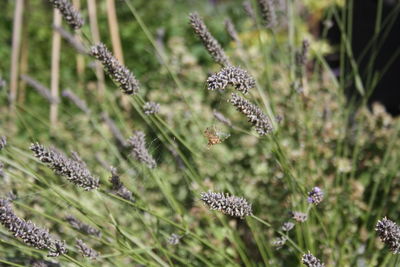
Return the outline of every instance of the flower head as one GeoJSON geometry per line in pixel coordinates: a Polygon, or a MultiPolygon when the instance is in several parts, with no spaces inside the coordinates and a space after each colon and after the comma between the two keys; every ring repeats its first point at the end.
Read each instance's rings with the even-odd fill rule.
{"type": "Polygon", "coordinates": [[[107,48],[104,44],[100,43],[99,44],[92,46],[90,52],[91,55],[101,62],[105,70],[113,81],[117,83],[123,92],[128,95],[137,94],[139,90],[139,83],[134,76],[132,72],[120,63],[112,54],[107,48]]]}
{"type": "Polygon", "coordinates": [[[73,103],[81,110],[87,114],[90,113],[90,109],[88,107],[86,103],[83,99],[81,99],[74,93],[70,90],[67,89],[62,91],[62,96],[68,99],[73,103]]]}
{"type": "Polygon", "coordinates": [[[224,124],[230,127],[232,126],[232,124],[230,120],[231,119],[226,118],[223,114],[214,109],[213,112],[214,117],[219,121],[224,124]]]}
{"type": "Polygon", "coordinates": [[[64,154],[58,151],[53,148],[46,148],[42,145],[38,143],[35,143],[30,146],[30,149],[34,152],[34,156],[47,165],[57,174],[66,177],[68,181],[69,181],[80,187],[81,187],[88,191],[89,190],[97,189],[99,186],[99,179],[94,177],[91,173],[82,162],[69,158],[64,154]]]}
{"type": "Polygon", "coordinates": [[[378,235],[382,242],[386,244],[390,251],[395,254],[399,254],[400,252],[400,227],[394,222],[390,220],[385,217],[377,222],[375,229],[378,235]]]}
{"type": "Polygon", "coordinates": [[[146,115],[150,115],[158,113],[160,110],[160,104],[150,101],[152,102],[146,102],[143,107],[144,112],[146,115]]]}
{"type": "Polygon", "coordinates": [[[203,44],[209,53],[215,61],[222,66],[230,65],[228,58],[223,50],[221,46],[216,39],[212,36],[207,27],[201,18],[197,13],[190,13],[189,16],[190,23],[197,36],[200,38],[203,44]]]}
{"type": "Polygon", "coordinates": [[[22,76],[21,74],[21,79],[34,89],[35,89],[37,93],[38,93],[43,97],[50,103],[54,104],[59,102],[59,101],[58,97],[54,97],[48,88],[36,80],[32,78],[27,75],[23,74],[22,76]]]}
{"type": "Polygon", "coordinates": [[[286,236],[282,236],[278,238],[276,238],[276,239],[272,241],[272,245],[278,250],[282,248],[285,244],[288,239],[286,236]]]}
{"type": "Polygon", "coordinates": [[[292,230],[295,225],[294,223],[290,222],[285,222],[282,226],[282,228],[281,226],[282,231],[288,232],[288,231],[292,230]]]}
{"type": "Polygon", "coordinates": [[[247,95],[248,90],[255,87],[255,80],[247,71],[242,69],[238,67],[231,66],[227,66],[219,71],[219,72],[212,75],[208,77],[207,81],[208,89],[213,91],[219,89],[223,90],[229,85],[234,86],[236,90],[237,90],[247,95]]]}
{"type": "Polygon", "coordinates": [[[141,131],[135,131],[133,136],[128,139],[127,141],[128,145],[132,148],[132,154],[134,158],[142,163],[146,164],[149,168],[154,168],[157,166],[156,162],[152,156],[150,154],[146,147],[145,138],[145,134],[141,131]]]}
{"type": "Polygon", "coordinates": [[[210,210],[217,210],[225,214],[235,217],[243,218],[252,214],[252,208],[250,204],[243,198],[234,196],[230,196],[229,194],[219,193],[215,193],[210,191],[206,193],[206,192],[201,193],[201,200],[208,206],[210,210]]]}
{"type": "Polygon", "coordinates": [[[258,2],[263,20],[264,25],[269,28],[271,29],[275,27],[277,24],[276,12],[273,0],[258,0],[258,2]]]}
{"type": "Polygon", "coordinates": [[[111,177],[109,181],[112,183],[112,189],[114,193],[115,194],[126,200],[130,201],[135,202],[135,200],[132,195],[132,192],[127,189],[121,181],[116,168],[112,167],[111,168],[111,177]]]}
{"type": "Polygon", "coordinates": [[[302,263],[308,267],[323,267],[326,265],[323,263],[309,252],[309,253],[303,255],[302,259],[302,263]]]}
{"type": "Polygon", "coordinates": [[[231,19],[230,20],[229,18],[225,20],[225,26],[226,30],[231,38],[237,43],[240,43],[240,40],[237,32],[233,23],[231,19]]]}
{"type": "Polygon", "coordinates": [[[179,244],[180,240],[183,237],[179,235],[178,235],[174,233],[170,235],[167,239],[167,243],[171,245],[175,245],[179,244]]]}
{"type": "Polygon", "coordinates": [[[4,149],[4,147],[5,147],[7,143],[7,139],[6,136],[1,136],[0,139],[0,150],[4,149]]]}
{"type": "Polygon", "coordinates": [[[318,187],[314,187],[308,194],[308,196],[307,201],[312,204],[318,205],[321,201],[322,202],[324,195],[323,191],[318,187]]]}
{"type": "Polygon", "coordinates": [[[93,249],[91,248],[81,240],[80,239],[76,239],[76,246],[81,254],[83,255],[81,256],[87,257],[93,260],[97,258],[99,255],[99,253],[93,249]]]}
{"type": "Polygon", "coordinates": [[[298,66],[299,67],[305,66],[307,62],[308,51],[309,49],[310,44],[308,40],[306,39],[305,38],[302,42],[302,46],[300,51],[296,53],[296,63],[298,66]]]}
{"type": "Polygon", "coordinates": [[[256,14],[255,12],[250,1],[244,1],[242,4],[243,8],[247,15],[251,18],[255,25],[257,22],[256,14]]]}
{"type": "Polygon", "coordinates": [[[53,6],[55,8],[59,10],[62,15],[64,19],[72,28],[76,30],[81,28],[83,26],[84,22],[84,21],[81,15],[73,6],[68,0],[49,0],[49,1],[53,6]]]}
{"type": "Polygon", "coordinates": [[[292,212],[291,213],[292,219],[293,219],[298,222],[305,222],[308,218],[307,214],[305,213],[294,211],[292,212]]]}
{"type": "Polygon", "coordinates": [[[55,257],[66,253],[67,251],[64,242],[56,239],[50,235],[48,230],[40,228],[30,221],[26,221],[15,214],[11,206],[9,199],[0,199],[0,223],[16,237],[21,239],[26,245],[34,247],[38,249],[48,249],[48,256],[55,257]]]}
{"type": "Polygon", "coordinates": [[[66,220],[73,228],[78,230],[86,234],[95,236],[100,237],[101,235],[101,231],[91,226],[80,221],[73,216],[71,215],[69,215],[65,217],[66,220]]]}
{"type": "Polygon", "coordinates": [[[273,127],[269,119],[261,110],[261,109],[247,100],[232,92],[232,96],[229,102],[233,104],[239,112],[243,113],[249,120],[250,124],[251,122],[256,129],[259,135],[265,135],[273,131],[273,127]]]}

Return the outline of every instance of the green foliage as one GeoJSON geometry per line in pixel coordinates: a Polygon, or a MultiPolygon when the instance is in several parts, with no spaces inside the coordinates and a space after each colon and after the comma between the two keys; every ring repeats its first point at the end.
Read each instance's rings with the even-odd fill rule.
{"type": "MultiPolygon", "coordinates": [[[[365,262],[372,266],[395,266],[397,258],[384,248],[374,232],[375,223],[384,216],[398,221],[399,175],[399,120],[391,117],[378,103],[368,108],[363,97],[357,105],[346,99],[343,86],[358,74],[355,70],[337,79],[327,66],[324,57],[328,50],[324,38],[315,39],[307,31],[308,25],[303,15],[322,11],[294,1],[288,1],[288,13],[280,14],[280,27],[271,32],[246,16],[239,1],[223,1],[215,7],[204,1],[115,1],[125,64],[142,84],[140,94],[126,97],[127,104],[122,102],[120,89],[107,78],[105,95],[101,97],[98,92],[97,81],[90,56],[77,55],[73,48],[63,41],[60,65],[60,89],[69,88],[87,103],[91,111],[87,115],[66,98],[61,98],[57,125],[49,124],[49,103],[26,85],[26,98],[19,100],[15,110],[7,109],[7,90],[0,91],[0,135],[7,135],[8,145],[0,151],[0,160],[4,165],[0,198],[12,190],[18,197],[12,202],[17,215],[45,228],[67,242],[69,253],[53,260],[64,266],[175,266],[299,266],[304,253],[310,252],[329,266],[356,266],[365,262]],[[209,74],[220,71],[188,25],[188,13],[197,10],[213,35],[222,45],[233,64],[247,70],[257,81],[257,85],[245,98],[259,106],[272,121],[275,129],[272,134],[260,138],[243,115],[228,103],[233,87],[222,91],[206,91],[206,81],[209,74]],[[47,146],[54,146],[71,157],[70,151],[76,151],[93,174],[100,178],[100,189],[87,192],[78,188],[34,158],[29,148],[30,143],[37,141],[47,146]],[[229,193],[244,198],[252,204],[253,215],[240,220],[207,209],[200,200],[200,193],[209,191],[229,193]],[[131,156],[131,148],[120,144],[103,118],[102,112],[107,112],[126,140],[136,129],[146,133],[146,147],[157,162],[156,169],[150,169],[131,156]],[[133,194],[134,203],[117,194],[110,181],[110,166],[117,168],[121,181],[133,194]],[[87,235],[71,226],[65,218],[69,214],[102,231],[101,237],[87,235]],[[101,254],[96,262],[81,257],[74,244],[77,237],[101,254]],[[223,19],[230,15],[239,33],[241,44],[231,41],[223,26],[223,19]],[[311,43],[306,66],[295,65],[295,57],[306,37],[311,43]],[[307,202],[307,193],[317,186],[325,192],[323,202],[316,206],[307,202]],[[160,114],[148,116],[143,113],[142,107],[146,101],[157,101],[161,106],[160,114]],[[291,211],[307,213],[308,219],[301,223],[291,218],[291,211]],[[232,122],[232,126],[225,125],[213,116],[214,108],[232,122]],[[161,27],[166,31],[162,44],[156,42],[156,31],[161,27]],[[295,228],[287,232],[281,230],[282,224],[289,221],[295,223],[295,228]],[[286,242],[279,250],[272,242],[278,238],[285,238],[286,242]],[[83,59],[85,66],[82,72],[77,72],[77,63],[83,59]],[[172,234],[178,235],[176,245],[171,238],[172,234]]],[[[29,10],[23,29],[28,33],[23,40],[28,43],[28,74],[47,86],[50,82],[51,43],[52,33],[51,25],[52,11],[46,1],[29,1],[29,10]]],[[[28,247],[0,226],[0,262],[20,266],[28,265],[32,259],[46,259],[46,252],[28,247]]],[[[13,6],[9,0],[4,8],[6,15],[0,17],[0,35],[0,43],[11,43],[13,6]]],[[[112,48],[106,13],[106,1],[97,1],[98,20],[103,43],[112,48]]],[[[10,46],[0,46],[0,57],[8,59],[0,63],[1,77],[8,79],[11,50],[10,46]]],[[[87,48],[92,45],[86,6],[82,5],[82,13],[87,23],[79,34],[87,48]]],[[[337,12],[337,6],[330,5],[326,13],[337,12]]],[[[344,50],[346,58],[352,57],[344,50]]]]}

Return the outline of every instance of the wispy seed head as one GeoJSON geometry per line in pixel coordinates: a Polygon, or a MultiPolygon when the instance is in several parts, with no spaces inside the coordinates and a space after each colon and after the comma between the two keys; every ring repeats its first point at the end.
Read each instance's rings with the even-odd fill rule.
{"type": "Polygon", "coordinates": [[[250,204],[243,198],[234,196],[230,196],[229,194],[219,193],[215,193],[210,191],[206,193],[206,192],[201,193],[201,200],[207,205],[210,210],[217,210],[225,214],[235,217],[243,218],[252,214],[252,208],[250,204]]]}
{"type": "Polygon", "coordinates": [[[387,247],[391,252],[395,254],[399,254],[400,252],[400,227],[394,222],[390,220],[385,217],[377,222],[375,229],[378,235],[381,240],[387,247]]]}
{"type": "Polygon", "coordinates": [[[120,63],[112,54],[103,43],[99,43],[99,44],[92,46],[90,52],[91,55],[101,62],[105,70],[113,81],[118,84],[120,88],[125,94],[129,95],[133,94],[137,94],[139,90],[139,83],[134,76],[132,72],[120,63]]]}
{"type": "Polygon", "coordinates": [[[269,119],[261,110],[261,109],[247,100],[234,93],[233,93],[229,101],[232,105],[236,107],[236,109],[247,117],[250,123],[252,123],[259,135],[265,135],[273,131],[273,127],[269,119]]]}
{"type": "Polygon", "coordinates": [[[53,6],[55,8],[59,10],[62,15],[64,19],[72,28],[76,30],[81,28],[83,26],[84,22],[84,21],[81,15],[73,6],[68,0],[48,0],[53,6]]]}
{"type": "Polygon", "coordinates": [[[140,162],[145,164],[150,168],[154,168],[157,166],[156,162],[150,154],[146,147],[145,138],[145,134],[141,131],[135,131],[133,136],[128,139],[127,141],[128,145],[132,148],[132,154],[134,158],[140,162]]]}
{"type": "Polygon", "coordinates": [[[223,50],[221,46],[216,39],[212,36],[207,27],[201,18],[197,13],[190,13],[189,16],[190,23],[197,36],[201,39],[205,47],[214,60],[216,62],[222,66],[230,65],[228,58],[223,50]]]}
{"type": "Polygon", "coordinates": [[[309,253],[303,255],[302,258],[302,263],[308,267],[323,267],[326,265],[323,263],[309,252],[309,253]]]}
{"type": "Polygon", "coordinates": [[[209,90],[225,89],[229,85],[234,86],[236,90],[237,90],[247,95],[248,90],[255,87],[255,80],[247,71],[242,69],[238,67],[231,66],[227,66],[219,71],[219,72],[212,75],[208,77],[207,82],[209,90]]]}
{"type": "Polygon", "coordinates": [[[80,162],[73,159],[69,158],[64,154],[58,151],[53,148],[47,148],[42,145],[38,143],[35,143],[30,146],[30,149],[34,152],[34,156],[44,163],[57,174],[66,177],[68,181],[69,181],[80,187],[81,187],[88,191],[89,190],[97,189],[99,186],[99,179],[94,177],[86,167],[85,165],[80,162]]]}

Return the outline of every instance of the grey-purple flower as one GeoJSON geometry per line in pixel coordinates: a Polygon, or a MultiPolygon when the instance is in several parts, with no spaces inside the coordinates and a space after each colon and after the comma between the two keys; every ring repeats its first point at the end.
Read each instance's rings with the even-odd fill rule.
{"type": "Polygon", "coordinates": [[[64,242],[56,239],[50,235],[47,229],[40,228],[30,221],[26,221],[15,214],[13,210],[9,199],[0,199],[0,223],[17,238],[20,238],[26,245],[34,247],[38,249],[44,249],[48,250],[48,257],[55,257],[67,253],[67,250],[64,242]]]}
{"type": "Polygon", "coordinates": [[[154,168],[158,165],[154,159],[150,154],[146,147],[145,136],[144,132],[140,131],[135,131],[133,136],[131,137],[127,140],[128,146],[130,146],[132,150],[132,156],[137,160],[142,163],[146,164],[150,169],[154,168]]]}
{"type": "Polygon", "coordinates": [[[252,208],[250,204],[244,198],[233,196],[228,195],[230,194],[217,193],[210,191],[201,193],[201,200],[207,205],[210,210],[217,210],[225,214],[235,217],[243,218],[252,214],[252,208]]]}
{"type": "Polygon", "coordinates": [[[302,256],[302,263],[308,267],[323,267],[326,265],[323,262],[314,256],[309,252],[302,256]]]}
{"type": "Polygon", "coordinates": [[[394,222],[384,217],[383,219],[378,221],[376,225],[375,229],[380,239],[387,247],[391,252],[395,254],[399,254],[400,252],[400,227],[394,222]]]}
{"type": "Polygon", "coordinates": [[[55,8],[59,10],[62,15],[64,19],[72,28],[76,30],[81,28],[83,26],[84,22],[84,21],[81,15],[68,0],[48,0],[53,6],[55,8]]]}
{"type": "Polygon", "coordinates": [[[197,36],[200,38],[203,44],[209,53],[216,62],[222,66],[230,65],[229,60],[218,41],[212,36],[207,27],[201,18],[197,13],[191,13],[189,16],[190,23],[197,36]]]}
{"type": "Polygon", "coordinates": [[[254,104],[244,98],[243,98],[238,95],[233,93],[229,101],[232,105],[236,107],[236,109],[247,117],[250,123],[252,123],[259,135],[265,135],[273,131],[273,127],[268,117],[263,113],[261,109],[254,104]]]}
{"type": "Polygon", "coordinates": [[[97,258],[99,255],[99,253],[95,250],[91,248],[81,240],[80,239],[76,239],[76,246],[81,254],[82,256],[87,257],[93,260],[97,259],[97,258]]]}
{"type": "Polygon", "coordinates": [[[102,42],[91,47],[90,54],[94,57],[101,62],[105,70],[113,81],[118,84],[121,90],[127,95],[136,94],[139,92],[139,83],[136,79],[131,71],[120,63],[107,48],[102,42]]]}
{"type": "Polygon", "coordinates": [[[318,205],[323,199],[324,198],[324,194],[322,190],[318,187],[314,187],[308,194],[308,196],[307,201],[312,204],[318,205]]]}
{"type": "Polygon", "coordinates": [[[64,154],[60,152],[53,148],[47,148],[42,145],[38,143],[33,143],[29,148],[34,152],[34,156],[44,163],[58,175],[64,176],[69,181],[80,187],[84,188],[86,191],[96,189],[99,187],[99,179],[93,176],[90,171],[86,167],[86,165],[81,162],[68,157],[64,154]]]}
{"type": "Polygon", "coordinates": [[[237,90],[244,94],[248,94],[249,89],[254,88],[256,84],[254,79],[247,71],[242,69],[238,67],[231,66],[227,66],[216,73],[208,77],[207,82],[208,89],[213,91],[218,89],[223,90],[229,85],[233,86],[237,90]]]}

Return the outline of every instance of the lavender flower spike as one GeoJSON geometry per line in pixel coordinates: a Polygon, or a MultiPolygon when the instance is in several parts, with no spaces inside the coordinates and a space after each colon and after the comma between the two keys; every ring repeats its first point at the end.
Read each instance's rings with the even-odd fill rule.
{"type": "Polygon", "coordinates": [[[189,14],[190,23],[197,36],[201,39],[205,47],[214,60],[216,62],[222,66],[230,65],[229,60],[218,41],[212,36],[207,27],[201,18],[196,12],[189,14]]]}
{"type": "Polygon", "coordinates": [[[302,67],[306,65],[307,61],[308,52],[310,45],[309,41],[306,39],[305,38],[302,42],[302,45],[301,50],[296,53],[296,64],[298,67],[302,67]]]}
{"type": "Polygon", "coordinates": [[[319,260],[319,259],[314,256],[309,252],[308,253],[303,255],[302,259],[302,263],[308,267],[324,267],[325,265],[324,263],[319,260]]]}
{"type": "Polygon", "coordinates": [[[377,222],[375,229],[377,233],[381,240],[393,254],[399,254],[400,252],[400,227],[394,222],[390,220],[385,217],[381,220],[377,222]]]}
{"type": "Polygon", "coordinates": [[[56,239],[50,235],[47,229],[43,229],[38,227],[30,221],[26,221],[15,214],[8,199],[0,199],[0,223],[16,237],[21,239],[26,245],[34,247],[38,249],[46,249],[49,251],[48,256],[51,257],[55,257],[67,253],[67,250],[65,246],[64,242],[56,239]]]}
{"type": "Polygon", "coordinates": [[[214,109],[213,112],[214,117],[219,121],[224,124],[230,127],[232,126],[232,125],[231,121],[227,118],[221,113],[214,109]]]}
{"type": "Polygon", "coordinates": [[[146,102],[143,107],[144,112],[146,115],[150,115],[158,113],[160,110],[160,104],[159,104],[155,102],[149,101],[151,102],[146,102]]]}
{"type": "Polygon", "coordinates": [[[7,143],[7,139],[6,136],[0,136],[0,150],[4,149],[4,147],[5,147],[7,143]]]}
{"type": "Polygon", "coordinates": [[[294,211],[292,212],[291,213],[292,219],[293,219],[298,222],[304,222],[308,219],[308,215],[305,213],[294,211]]]}
{"type": "Polygon", "coordinates": [[[230,196],[229,194],[219,193],[215,193],[210,191],[206,193],[206,192],[201,193],[201,200],[208,206],[210,210],[217,210],[225,214],[235,217],[243,218],[252,214],[252,208],[250,204],[243,198],[234,196],[230,196]]]}
{"type": "Polygon", "coordinates": [[[116,168],[112,167],[110,167],[111,171],[111,175],[112,175],[109,181],[112,183],[112,187],[113,193],[128,201],[135,202],[135,200],[132,195],[132,192],[127,189],[124,185],[120,179],[119,175],[116,168]]]}
{"type": "Polygon", "coordinates": [[[59,103],[59,99],[57,97],[53,97],[49,89],[42,84],[36,80],[32,78],[27,75],[22,74],[21,77],[21,79],[34,89],[50,103],[54,104],[59,103]]]}
{"type": "Polygon", "coordinates": [[[234,86],[236,90],[240,91],[244,94],[248,94],[248,90],[255,87],[255,81],[253,77],[245,70],[241,69],[240,67],[229,66],[224,68],[218,72],[208,77],[207,81],[208,89],[210,90],[225,89],[229,85],[234,86]]]}
{"type": "Polygon", "coordinates": [[[324,195],[323,191],[318,187],[314,187],[308,194],[308,196],[307,201],[312,204],[318,205],[321,201],[322,202],[324,195]]]}
{"type": "Polygon", "coordinates": [[[273,127],[269,119],[261,110],[261,109],[247,100],[234,93],[233,92],[231,99],[228,101],[233,104],[239,112],[243,113],[248,119],[250,123],[252,123],[259,135],[265,135],[273,131],[273,127]]]}
{"type": "Polygon", "coordinates": [[[149,168],[154,168],[157,166],[156,162],[147,150],[145,140],[145,134],[141,131],[135,131],[133,136],[128,139],[127,141],[128,145],[132,148],[132,154],[134,158],[142,163],[146,164],[149,168]]]}
{"type": "Polygon", "coordinates": [[[99,255],[99,253],[93,249],[91,248],[81,240],[80,239],[76,239],[76,246],[80,252],[84,257],[87,257],[93,260],[97,259],[97,258],[99,255]]]}
{"type": "Polygon", "coordinates": [[[62,96],[68,99],[73,103],[81,110],[87,114],[91,113],[90,112],[90,110],[88,107],[86,103],[83,99],[81,99],[74,93],[70,90],[67,89],[62,91],[62,96]]]}
{"type": "Polygon", "coordinates": [[[68,0],[48,0],[53,6],[55,8],[59,10],[65,20],[72,28],[76,30],[81,28],[83,26],[84,22],[84,21],[81,15],[73,6],[68,0]]]}
{"type": "Polygon", "coordinates": [[[225,21],[225,26],[226,30],[231,38],[237,43],[239,44],[240,42],[240,40],[237,32],[235,26],[230,18],[227,18],[225,21]]]}
{"type": "Polygon", "coordinates": [[[91,47],[90,54],[94,57],[101,62],[105,70],[113,81],[117,83],[122,91],[126,94],[129,95],[133,94],[137,94],[139,90],[139,83],[134,76],[132,72],[120,63],[112,54],[107,48],[104,44],[100,43],[91,47]]]}
{"type": "Polygon", "coordinates": [[[94,177],[86,167],[85,165],[78,161],[69,158],[62,153],[52,148],[46,148],[38,143],[35,143],[30,146],[30,149],[34,152],[34,156],[44,163],[58,175],[64,176],[68,180],[76,185],[85,189],[86,191],[96,189],[99,187],[99,179],[94,177]]]}
{"type": "Polygon", "coordinates": [[[284,224],[283,222],[282,228],[281,226],[282,231],[288,232],[288,231],[292,230],[295,225],[294,223],[290,222],[285,222],[284,224]]]}
{"type": "Polygon", "coordinates": [[[101,231],[97,229],[96,229],[91,226],[80,221],[73,216],[71,215],[69,215],[65,217],[65,219],[73,228],[78,230],[86,234],[95,236],[100,237],[101,235],[101,231]]]}
{"type": "Polygon", "coordinates": [[[113,136],[118,143],[121,147],[127,147],[127,143],[123,135],[120,130],[112,119],[108,114],[108,113],[104,111],[104,112],[101,113],[101,117],[102,119],[108,127],[113,136]]]}
{"type": "Polygon", "coordinates": [[[276,12],[273,0],[258,0],[258,5],[259,3],[260,10],[263,20],[264,24],[266,27],[271,29],[275,27],[277,24],[276,12]]]}

